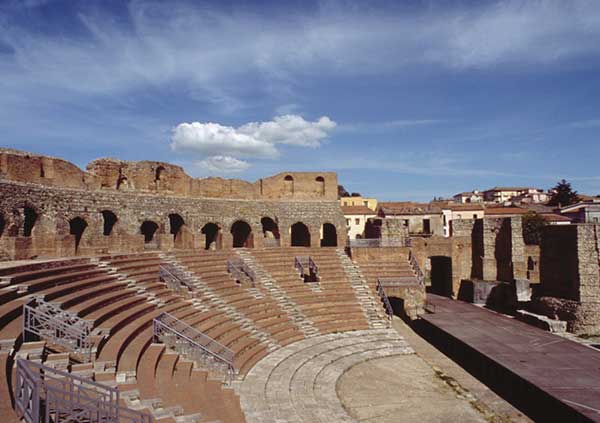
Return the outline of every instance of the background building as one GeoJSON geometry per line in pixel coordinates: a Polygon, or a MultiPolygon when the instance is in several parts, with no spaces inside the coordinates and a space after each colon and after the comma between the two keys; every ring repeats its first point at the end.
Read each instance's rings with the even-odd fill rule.
{"type": "Polygon", "coordinates": [[[368,218],[376,216],[376,213],[368,207],[361,205],[355,206],[342,206],[342,211],[345,217],[348,230],[348,238],[351,239],[364,238],[365,225],[368,218]]]}
{"type": "Polygon", "coordinates": [[[340,197],[340,206],[363,206],[368,208],[372,211],[376,211],[378,203],[376,198],[367,198],[360,196],[352,196],[348,197],[340,197]]]}

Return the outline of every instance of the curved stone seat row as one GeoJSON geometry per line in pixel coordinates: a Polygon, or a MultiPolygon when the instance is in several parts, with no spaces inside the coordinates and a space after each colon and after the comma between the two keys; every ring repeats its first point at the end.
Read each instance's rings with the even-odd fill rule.
{"type": "Polygon", "coordinates": [[[272,353],[256,364],[248,373],[238,388],[247,423],[270,422],[310,423],[351,422],[355,421],[345,412],[336,394],[336,384],[341,375],[352,366],[371,359],[402,354],[410,354],[414,352],[397,332],[391,329],[373,329],[330,334],[313,337],[291,344],[272,353]]]}

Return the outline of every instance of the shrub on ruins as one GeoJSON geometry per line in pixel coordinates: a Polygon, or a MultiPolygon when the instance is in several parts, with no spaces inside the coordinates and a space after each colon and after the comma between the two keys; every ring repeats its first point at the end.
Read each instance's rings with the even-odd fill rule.
{"type": "Polygon", "coordinates": [[[546,222],[542,216],[536,213],[530,212],[523,216],[522,223],[523,236],[525,244],[530,245],[539,245],[541,241],[541,237],[543,228],[546,224],[546,222]]]}
{"type": "Polygon", "coordinates": [[[555,187],[551,189],[552,193],[551,197],[548,203],[549,206],[553,206],[564,207],[576,203],[580,201],[577,191],[573,190],[570,183],[563,178],[555,187]]]}

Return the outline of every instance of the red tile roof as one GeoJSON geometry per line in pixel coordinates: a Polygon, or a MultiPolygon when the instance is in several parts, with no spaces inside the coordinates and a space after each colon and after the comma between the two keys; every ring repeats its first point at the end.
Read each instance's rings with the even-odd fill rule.
{"type": "Polygon", "coordinates": [[[363,205],[361,206],[341,206],[343,214],[346,215],[376,215],[376,212],[363,205]]]}
{"type": "Polygon", "coordinates": [[[515,215],[522,215],[528,213],[529,211],[525,209],[517,207],[490,207],[485,209],[485,216],[496,215],[508,215],[506,216],[515,215]]]}

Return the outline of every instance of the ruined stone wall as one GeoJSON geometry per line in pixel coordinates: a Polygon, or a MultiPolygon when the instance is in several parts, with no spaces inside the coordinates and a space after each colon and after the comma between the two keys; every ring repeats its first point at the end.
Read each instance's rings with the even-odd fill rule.
{"type": "Polygon", "coordinates": [[[526,278],[533,284],[540,284],[540,245],[525,245],[524,250],[526,265],[526,278]]]}
{"type": "Polygon", "coordinates": [[[527,260],[525,252],[525,245],[522,232],[522,219],[519,215],[510,217],[485,217],[483,220],[483,245],[482,270],[483,280],[492,281],[500,281],[511,282],[516,279],[525,279],[527,276],[527,260]]]}
{"type": "Polygon", "coordinates": [[[579,277],[578,272],[578,253],[577,226],[573,225],[550,225],[543,228],[540,249],[540,279],[542,283],[542,287],[541,295],[569,299],[579,301],[578,284],[579,277]]]}
{"type": "Polygon", "coordinates": [[[74,255],[76,238],[70,231],[69,221],[77,217],[83,219],[87,225],[79,242],[76,254],[140,251],[150,247],[163,249],[180,248],[203,248],[205,237],[201,232],[202,227],[209,222],[215,223],[221,228],[223,249],[232,246],[231,224],[239,220],[247,222],[253,230],[254,247],[262,247],[264,239],[260,219],[268,216],[278,224],[282,246],[290,246],[290,225],[302,221],[310,231],[312,246],[319,246],[321,228],[324,223],[332,223],[336,228],[338,245],[344,245],[346,230],[345,220],[337,201],[270,201],[260,200],[192,198],[103,190],[70,189],[15,182],[0,181],[0,214],[5,223],[0,239],[0,257],[15,259],[74,255]],[[152,244],[145,243],[140,227],[144,221],[152,221],[159,227],[152,244]],[[111,211],[118,219],[110,235],[104,235],[104,222],[103,211],[111,211]],[[33,210],[37,217],[30,236],[25,235],[25,209],[33,210]],[[181,216],[184,224],[176,238],[170,231],[170,214],[181,216]]]}
{"type": "Polygon", "coordinates": [[[522,216],[515,216],[510,218],[511,240],[511,255],[512,271],[514,279],[527,279],[527,264],[525,250],[525,244],[523,236],[523,231],[522,216]]]}
{"type": "Polygon", "coordinates": [[[408,237],[408,227],[405,226],[401,220],[397,219],[387,219],[385,218],[380,220],[382,220],[382,224],[380,228],[380,232],[381,238],[383,243],[389,245],[398,244],[402,245],[408,237]]]}
{"type": "Polygon", "coordinates": [[[541,289],[533,300],[534,309],[538,312],[567,321],[569,330],[579,334],[600,335],[600,229],[598,225],[590,224],[579,224],[577,225],[551,225],[545,228],[542,235],[540,266],[541,289]]]}
{"type": "Polygon", "coordinates": [[[461,284],[462,280],[471,278],[472,268],[472,237],[475,221],[471,219],[462,219],[456,221],[456,225],[454,228],[454,233],[453,237],[434,236],[426,238],[415,237],[411,238],[411,249],[424,273],[427,280],[431,282],[432,262],[432,258],[439,257],[445,257],[451,260],[451,276],[452,282],[451,293],[453,297],[457,297],[461,284]]]}
{"type": "Polygon", "coordinates": [[[32,154],[15,150],[5,149],[0,149],[0,179],[5,179],[22,182],[29,182],[46,185],[79,188],[83,188],[87,186],[95,186],[96,182],[94,177],[83,172],[76,166],[64,160],[56,158],[32,154]]]}
{"type": "Polygon", "coordinates": [[[163,162],[145,161],[132,162],[107,158],[97,159],[88,164],[85,172],[65,160],[0,147],[0,179],[51,186],[126,192],[149,193],[156,193],[167,196],[187,197],[284,200],[305,201],[337,201],[337,175],[332,172],[287,172],[251,182],[236,179],[210,178],[192,178],[179,166],[163,162]]]}

